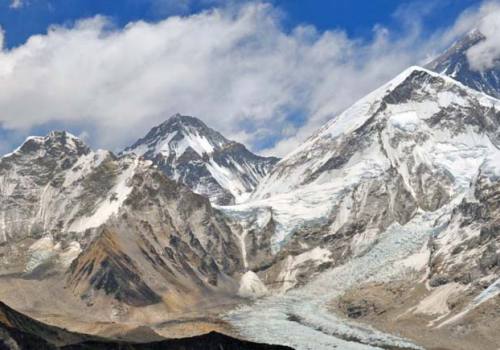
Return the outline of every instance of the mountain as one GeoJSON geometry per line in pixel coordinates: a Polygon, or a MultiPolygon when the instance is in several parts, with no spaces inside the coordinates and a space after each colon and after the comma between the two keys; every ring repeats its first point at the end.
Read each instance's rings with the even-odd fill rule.
{"type": "MultiPolygon", "coordinates": [[[[94,151],[68,132],[52,132],[43,137],[29,137],[18,149],[0,159],[0,299],[44,323],[68,327],[75,332],[117,338],[122,335],[150,343],[153,336],[186,337],[217,329],[259,343],[282,344],[299,349],[323,349],[420,348],[495,349],[500,340],[496,327],[500,294],[499,228],[500,224],[500,101],[440,73],[412,66],[338,115],[282,160],[258,157],[191,117],[173,116],[119,156],[105,150],[94,151]]],[[[88,342],[80,346],[110,347],[117,344],[88,342]]],[[[216,335],[191,340],[213,344],[216,335]]]]}
{"type": "Polygon", "coordinates": [[[232,320],[241,332],[255,340],[272,342],[301,329],[301,336],[286,344],[299,348],[306,348],[307,339],[317,337],[325,350],[332,347],[351,348],[341,340],[352,339],[380,347],[415,347],[396,339],[341,322],[327,310],[333,305],[339,305],[338,313],[365,321],[380,329],[403,335],[427,347],[446,347],[445,343],[458,344],[452,348],[470,348],[478,341],[486,349],[499,340],[493,329],[487,325],[499,317],[494,311],[486,315],[481,311],[498,301],[500,295],[498,253],[498,172],[500,161],[500,101],[470,88],[447,76],[419,67],[411,67],[334,118],[295,150],[279,161],[258,186],[247,202],[222,208],[226,215],[238,219],[241,227],[240,235],[246,243],[246,263],[274,295],[288,291],[283,297],[274,296],[259,303],[254,308],[234,313],[232,320]],[[262,247],[271,253],[264,259],[248,252],[261,251],[262,247]],[[472,332],[462,332],[468,321],[472,332]],[[273,327],[274,333],[265,333],[268,327],[273,327]],[[312,330],[322,330],[321,337],[312,330]],[[338,301],[345,295],[347,302],[338,301]]]}
{"type": "Polygon", "coordinates": [[[439,73],[447,75],[467,86],[497,98],[500,98],[500,65],[484,71],[478,71],[471,68],[467,56],[467,51],[485,39],[484,35],[479,30],[473,30],[452,45],[450,48],[427,64],[426,68],[439,73]]]}
{"type": "Polygon", "coordinates": [[[195,192],[209,198],[215,204],[223,205],[242,201],[252,192],[262,177],[264,177],[279,159],[272,157],[260,157],[250,152],[241,144],[227,139],[216,131],[208,127],[201,120],[191,117],[177,114],[150,130],[148,134],[129,147],[125,149],[124,153],[134,153],[151,161],[169,177],[186,185],[195,192]]]}
{"type": "Polygon", "coordinates": [[[0,254],[2,261],[0,268],[0,293],[3,299],[19,309],[78,318],[79,322],[113,321],[135,317],[134,309],[158,304],[158,310],[170,313],[180,312],[193,305],[202,310],[203,306],[231,300],[239,288],[238,275],[243,269],[240,246],[222,215],[212,207],[208,199],[169,179],[149,162],[134,155],[117,156],[107,151],[92,151],[80,140],[67,132],[52,132],[44,137],[30,137],[14,152],[0,158],[0,254]]]}
{"type": "Polygon", "coordinates": [[[413,66],[393,80],[362,99],[330,122],[277,164],[258,186],[250,201],[224,210],[229,213],[243,211],[251,215],[263,215],[265,208],[270,208],[274,225],[273,244],[278,251],[284,247],[295,253],[315,255],[319,264],[343,261],[350,256],[360,254],[376,240],[378,235],[394,223],[405,224],[421,211],[434,212],[464,193],[479,171],[480,166],[486,157],[498,152],[499,143],[498,130],[499,124],[498,101],[468,88],[450,78],[413,66]],[[328,249],[321,254],[313,254],[314,249],[328,249]]]}
{"type": "Polygon", "coordinates": [[[39,322],[14,310],[0,301],[0,348],[8,350],[28,350],[32,349],[47,350],[65,349],[70,350],[124,349],[151,350],[155,349],[172,350],[196,350],[225,349],[244,350],[248,349],[277,350],[291,349],[283,346],[260,344],[244,341],[214,332],[190,338],[157,341],[147,343],[127,342],[118,340],[102,339],[82,334],[72,333],[62,329],[39,322]]]}

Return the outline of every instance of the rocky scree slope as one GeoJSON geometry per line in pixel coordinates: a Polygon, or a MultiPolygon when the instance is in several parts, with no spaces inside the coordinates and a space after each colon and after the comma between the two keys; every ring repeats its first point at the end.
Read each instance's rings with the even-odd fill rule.
{"type": "Polygon", "coordinates": [[[214,203],[224,205],[242,201],[252,192],[262,177],[266,175],[279,159],[272,157],[260,157],[248,151],[244,145],[227,139],[216,131],[208,127],[200,120],[192,117],[176,114],[163,123],[153,128],[145,137],[140,139],[131,146],[125,149],[124,153],[134,153],[151,161],[169,177],[184,184],[197,193],[207,197],[214,203]]]}

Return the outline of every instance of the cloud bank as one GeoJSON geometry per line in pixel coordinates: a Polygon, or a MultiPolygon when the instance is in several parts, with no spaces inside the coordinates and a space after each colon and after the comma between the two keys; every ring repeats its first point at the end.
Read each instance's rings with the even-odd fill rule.
{"type": "MultiPolygon", "coordinates": [[[[385,28],[376,26],[372,40],[364,41],[349,37],[342,31],[319,32],[313,27],[306,25],[287,30],[282,27],[282,14],[270,4],[252,3],[244,6],[216,9],[185,17],[171,17],[156,23],[135,22],[118,29],[107,18],[97,17],[83,20],[70,27],[54,26],[44,35],[33,36],[22,46],[9,50],[0,50],[0,124],[2,128],[25,132],[49,125],[61,125],[87,135],[93,146],[117,150],[141,136],[154,125],[177,112],[198,117],[231,138],[247,143],[251,148],[266,154],[284,155],[322,124],[353,102],[397,74],[409,65],[421,63],[429,54],[466,26],[472,15],[464,16],[454,27],[424,40],[414,17],[404,33],[396,37],[385,28]]],[[[4,37],[0,31],[0,45],[4,37]]]]}

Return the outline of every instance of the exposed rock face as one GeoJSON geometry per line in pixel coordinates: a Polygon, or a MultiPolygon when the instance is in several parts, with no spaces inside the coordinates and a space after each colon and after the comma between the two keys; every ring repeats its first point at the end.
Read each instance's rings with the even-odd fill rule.
{"type": "Polygon", "coordinates": [[[231,276],[243,268],[239,247],[230,229],[207,199],[192,192],[187,188],[169,179],[149,163],[131,154],[118,157],[107,151],[92,151],[77,138],[64,132],[53,132],[45,137],[29,138],[17,151],[0,159],[0,230],[2,266],[1,274],[17,274],[22,278],[34,279],[49,278],[66,275],[66,288],[90,304],[101,298],[110,298],[132,306],[143,306],[160,302],[181,306],[183,302],[179,296],[183,295],[186,303],[197,302],[198,298],[218,293],[236,295],[238,286],[231,276]]]}
{"type": "Polygon", "coordinates": [[[439,279],[442,284],[454,281],[467,285],[472,284],[476,289],[481,290],[500,276],[500,157],[494,156],[485,160],[480,169],[477,177],[472,183],[468,194],[454,210],[448,227],[432,240],[432,249],[431,272],[433,277],[431,281],[439,279]]]}
{"type": "MultiPolygon", "coordinates": [[[[418,213],[435,211],[463,196],[486,158],[499,153],[500,102],[468,88],[447,77],[415,66],[364,98],[326,125],[296,150],[279,162],[257,188],[250,201],[224,210],[230,216],[252,222],[245,241],[252,242],[251,235],[268,236],[271,220],[273,233],[270,240],[275,254],[273,262],[267,261],[255,268],[268,278],[267,283],[289,287],[307,281],[314,271],[322,271],[325,267],[341,263],[353,256],[363,254],[392,223],[404,225],[418,213]],[[273,215],[265,217],[263,208],[267,208],[273,215]]],[[[484,260],[487,264],[492,258],[488,256],[484,260]]]]}
{"type": "Polygon", "coordinates": [[[486,38],[478,30],[474,30],[458,41],[451,47],[441,55],[436,58],[426,66],[429,69],[441,74],[445,74],[455,79],[472,88],[500,99],[500,66],[484,71],[476,71],[471,68],[467,56],[467,51],[486,38]]]}
{"type": "MultiPolygon", "coordinates": [[[[141,280],[147,278],[150,285],[162,295],[164,301],[187,294],[200,295],[223,290],[228,293],[236,287],[229,276],[243,268],[240,251],[229,228],[206,198],[202,197],[175,183],[156,171],[149,170],[136,173],[132,180],[133,189],[116,217],[112,218],[100,229],[97,239],[75,261],[70,270],[69,283],[81,291],[83,279],[96,289],[104,289],[107,294],[111,293],[120,299],[137,306],[158,302],[160,298],[141,280]],[[121,295],[123,290],[130,295],[121,295]]],[[[87,283],[83,283],[84,290],[87,283]]]]}
{"type": "Polygon", "coordinates": [[[187,116],[175,115],[160,125],[152,129],[147,135],[125,150],[125,153],[134,153],[150,160],[170,178],[185,184],[195,192],[209,198],[214,203],[223,205],[243,200],[253,191],[260,179],[266,175],[279,159],[271,157],[260,157],[250,152],[241,144],[227,139],[216,131],[208,127],[198,119],[187,116]]]}

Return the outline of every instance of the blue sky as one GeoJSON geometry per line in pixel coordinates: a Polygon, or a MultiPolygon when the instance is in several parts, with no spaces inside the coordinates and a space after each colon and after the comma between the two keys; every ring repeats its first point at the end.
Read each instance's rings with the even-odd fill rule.
{"type": "MultiPolygon", "coordinates": [[[[69,25],[76,20],[101,14],[110,17],[119,26],[125,25],[129,22],[138,20],[157,21],[172,15],[189,15],[216,6],[220,6],[221,1],[199,0],[195,1],[171,0],[24,0],[19,8],[12,8],[12,0],[0,0],[0,24],[8,34],[6,46],[10,47],[23,44],[30,35],[45,33],[49,25],[54,24],[69,25]]],[[[272,0],[273,4],[282,10],[285,17],[284,24],[290,28],[303,23],[312,24],[320,30],[339,28],[347,31],[350,36],[365,38],[373,36],[373,26],[380,23],[389,28],[400,29],[401,23],[394,15],[401,7],[412,6],[423,11],[429,7],[433,10],[423,14],[426,30],[431,31],[451,24],[462,11],[481,2],[476,0],[443,0],[439,1],[419,0],[334,0],[272,0]]]]}
{"type": "Polygon", "coordinates": [[[134,141],[154,125],[176,112],[197,116],[229,137],[245,143],[255,150],[267,154],[284,155],[325,122],[368,92],[393,77],[409,65],[419,64],[446,47],[449,42],[479,20],[484,2],[472,0],[271,0],[266,2],[202,0],[0,0],[0,26],[2,30],[3,51],[0,55],[0,75],[5,93],[0,94],[0,154],[9,151],[30,134],[43,134],[54,128],[64,128],[86,139],[92,146],[118,150],[134,141]]]}

